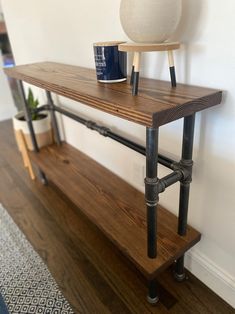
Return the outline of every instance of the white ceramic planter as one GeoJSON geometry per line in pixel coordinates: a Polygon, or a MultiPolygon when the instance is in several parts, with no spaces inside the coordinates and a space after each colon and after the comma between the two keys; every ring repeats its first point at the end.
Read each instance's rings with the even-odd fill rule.
{"type": "Polygon", "coordinates": [[[125,32],[130,39],[135,42],[144,43],[160,43],[166,41],[173,34],[177,27],[179,23],[181,17],[182,7],[182,0],[121,0],[120,13],[120,18],[122,26],[125,32]]]}
{"type": "MultiPolygon", "coordinates": [[[[44,147],[42,146],[50,145],[53,141],[51,126],[50,120],[49,116],[45,114],[45,118],[43,118],[39,120],[34,120],[33,122],[33,126],[39,148],[44,147]]],[[[22,130],[23,133],[26,141],[27,146],[29,150],[33,150],[32,142],[31,141],[29,129],[26,121],[22,120],[22,117],[24,117],[24,113],[22,112],[18,112],[13,119],[13,126],[15,131],[22,130]]],[[[17,141],[18,146],[19,148],[19,145],[17,141]]]]}

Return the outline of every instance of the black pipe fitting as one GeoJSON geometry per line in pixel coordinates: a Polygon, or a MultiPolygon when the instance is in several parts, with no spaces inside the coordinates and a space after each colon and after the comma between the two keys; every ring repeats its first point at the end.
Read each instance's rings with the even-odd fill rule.
{"type": "Polygon", "coordinates": [[[57,145],[61,145],[61,141],[59,129],[55,113],[55,106],[50,92],[46,90],[46,93],[48,104],[50,114],[52,126],[54,137],[57,144],[57,145]]]}
{"type": "Polygon", "coordinates": [[[85,126],[89,129],[96,131],[103,136],[106,137],[108,136],[110,130],[107,128],[106,127],[97,125],[95,122],[89,120],[85,122],[85,126]]]}
{"type": "Polygon", "coordinates": [[[180,171],[182,174],[182,179],[181,177],[180,182],[185,183],[190,183],[192,182],[192,178],[193,162],[192,160],[185,160],[181,159],[180,162],[176,163],[173,164],[173,167],[174,171],[180,171]]]}
{"type": "Polygon", "coordinates": [[[168,187],[182,180],[182,179],[184,175],[183,171],[180,169],[178,169],[173,172],[173,173],[166,176],[158,180],[158,193],[163,193],[167,187],[168,187]]]}
{"type": "Polygon", "coordinates": [[[183,177],[181,181],[183,183],[191,183],[192,181],[192,175],[193,165],[193,161],[191,160],[187,160],[181,159],[180,163],[179,161],[179,166],[182,171],[183,175],[183,177]]]}
{"type": "Polygon", "coordinates": [[[159,180],[156,178],[145,178],[145,200],[147,205],[150,206],[156,206],[159,200],[158,194],[158,190],[159,184],[158,185],[159,180]]]}

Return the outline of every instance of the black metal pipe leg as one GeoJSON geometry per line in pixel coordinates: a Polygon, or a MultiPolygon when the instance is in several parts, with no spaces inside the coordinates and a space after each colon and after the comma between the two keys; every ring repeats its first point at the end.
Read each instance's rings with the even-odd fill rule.
{"type": "MultiPolygon", "coordinates": [[[[179,210],[178,229],[178,233],[182,236],[186,235],[187,228],[188,210],[189,201],[190,183],[181,183],[180,186],[180,197],[179,210]]],[[[179,282],[184,281],[186,277],[185,273],[184,264],[184,255],[183,255],[176,261],[174,277],[179,282]]]]}
{"type": "MultiPolygon", "coordinates": [[[[183,142],[182,149],[182,157],[180,163],[181,167],[185,169],[187,175],[181,180],[180,189],[179,211],[178,226],[178,235],[185,236],[187,232],[187,227],[188,213],[189,201],[190,185],[192,181],[192,174],[193,162],[192,158],[193,152],[193,146],[195,123],[195,114],[184,118],[183,142]]],[[[179,281],[185,280],[184,259],[184,254],[176,261],[175,272],[175,278],[179,281]]]]}
{"type": "Polygon", "coordinates": [[[186,275],[184,265],[184,255],[180,257],[177,261],[175,266],[174,277],[177,280],[175,281],[181,282],[185,280],[186,279],[186,275]]]}
{"type": "Polygon", "coordinates": [[[153,305],[157,303],[158,303],[159,299],[159,293],[158,284],[156,280],[154,279],[155,280],[151,280],[149,283],[147,299],[149,303],[153,305]]]}
{"type": "Polygon", "coordinates": [[[134,77],[134,66],[133,64],[130,78],[130,85],[132,86],[133,85],[134,77]]]}
{"type": "Polygon", "coordinates": [[[22,99],[23,106],[25,118],[27,123],[30,134],[30,138],[31,138],[32,145],[34,152],[38,152],[39,150],[39,148],[37,142],[36,137],[33,126],[31,113],[29,108],[27,102],[23,85],[22,81],[19,80],[18,82],[21,95],[22,99]]]}
{"type": "Polygon", "coordinates": [[[134,96],[138,95],[139,78],[139,72],[134,72],[133,77],[133,82],[132,91],[132,95],[134,96]]]}
{"type": "Polygon", "coordinates": [[[61,143],[60,137],[59,130],[55,113],[55,108],[53,100],[50,92],[48,91],[46,91],[46,93],[50,110],[51,117],[51,121],[53,130],[53,132],[57,145],[60,145],[61,143]]]}
{"type": "MultiPolygon", "coordinates": [[[[39,152],[39,148],[37,142],[36,136],[34,130],[32,120],[32,113],[31,113],[29,108],[27,102],[23,85],[22,81],[19,81],[19,85],[21,93],[22,99],[23,99],[24,111],[25,116],[28,126],[30,133],[31,140],[34,152],[37,153],[39,152]]],[[[48,183],[45,173],[39,168],[38,169],[38,174],[39,178],[42,183],[42,184],[47,185],[48,183]]]]}
{"type": "Polygon", "coordinates": [[[176,87],[177,86],[176,77],[175,66],[172,66],[168,69],[170,69],[170,74],[172,87],[176,87]]]}
{"type": "Polygon", "coordinates": [[[158,180],[157,176],[158,150],[158,129],[154,128],[146,128],[146,167],[145,190],[145,196],[147,211],[147,249],[149,258],[157,258],[157,215],[158,193],[158,180]]]}
{"type": "MultiPolygon", "coordinates": [[[[152,206],[147,205],[147,220],[148,228],[147,232],[148,250],[148,257],[151,258],[156,258],[157,254],[157,245],[156,241],[157,237],[156,222],[156,216],[157,204],[152,206]]],[[[146,184],[148,184],[147,181],[146,184]]]]}
{"type": "Polygon", "coordinates": [[[183,183],[181,181],[180,186],[180,192],[179,209],[178,228],[178,234],[182,236],[186,235],[187,227],[188,214],[189,200],[190,188],[190,184],[189,182],[183,183]]]}

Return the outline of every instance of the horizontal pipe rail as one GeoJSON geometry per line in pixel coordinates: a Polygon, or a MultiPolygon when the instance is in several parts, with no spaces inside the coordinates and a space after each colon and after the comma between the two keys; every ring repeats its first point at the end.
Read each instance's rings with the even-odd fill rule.
{"type": "MultiPolygon", "coordinates": [[[[109,130],[108,134],[108,138],[109,137],[116,141],[145,156],[146,156],[146,148],[136,143],[118,135],[109,130]]],[[[158,154],[158,162],[162,165],[168,168],[173,170],[176,163],[175,161],[171,159],[160,154],[158,154]]]]}
{"type": "Polygon", "coordinates": [[[46,110],[49,110],[49,105],[43,105],[34,109],[31,109],[31,113],[33,114],[34,113],[39,113],[46,110]]]}
{"type": "Polygon", "coordinates": [[[183,169],[181,170],[177,170],[170,174],[160,179],[159,178],[158,185],[158,193],[160,193],[164,192],[166,188],[180,181],[184,178],[184,173],[183,169]]]}
{"type": "MultiPolygon", "coordinates": [[[[145,156],[146,156],[146,151],[145,147],[142,146],[113,132],[108,128],[101,126],[97,125],[95,122],[87,120],[61,107],[54,105],[54,110],[80,123],[84,125],[88,128],[95,131],[99,132],[102,136],[108,137],[114,140],[135,151],[145,156]]],[[[173,160],[163,155],[159,154],[158,157],[158,162],[162,165],[172,170],[176,169],[175,168],[176,161],[173,160]]],[[[39,112],[50,109],[48,105],[43,105],[33,111],[35,112],[39,112]]]]}

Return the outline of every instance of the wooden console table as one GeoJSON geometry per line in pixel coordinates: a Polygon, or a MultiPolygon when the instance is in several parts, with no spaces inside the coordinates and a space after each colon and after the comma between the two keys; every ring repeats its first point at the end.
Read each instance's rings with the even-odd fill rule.
{"type": "Polygon", "coordinates": [[[95,71],[89,69],[55,63],[46,62],[5,69],[7,75],[18,80],[20,85],[25,107],[25,112],[34,148],[31,158],[39,167],[39,174],[44,184],[49,177],[78,207],[86,216],[102,230],[106,235],[149,281],[148,301],[152,303],[158,302],[157,275],[171,264],[175,263],[175,278],[181,282],[185,277],[184,270],[184,253],[200,240],[200,233],[187,224],[188,205],[190,184],[192,180],[192,159],[195,113],[220,103],[222,98],[222,91],[179,84],[173,89],[168,82],[145,79],[141,79],[141,86],[138,97],[132,97],[130,85],[125,82],[117,84],[107,84],[97,83],[95,71]],[[87,156],[66,143],[61,141],[55,115],[55,110],[73,119],[104,136],[108,137],[146,156],[146,163],[145,196],[120,178],[87,156]],[[137,144],[113,132],[109,129],[87,120],[61,107],[56,106],[52,101],[51,92],[58,94],[116,116],[146,126],[146,147],[137,144]],[[56,143],[39,151],[32,124],[31,115],[26,102],[22,80],[46,90],[48,100],[48,104],[41,107],[37,111],[46,110],[50,111],[56,143]],[[182,153],[180,161],[175,161],[158,153],[158,135],[159,127],[180,118],[184,118],[182,153]],[[180,182],[179,216],[177,217],[158,204],[159,196],[165,189],[176,182],[180,182]],[[172,170],[171,174],[163,178],[158,178],[158,162],[172,170]]]}

